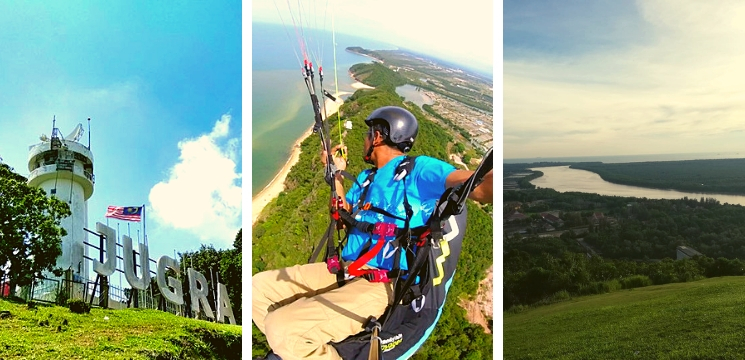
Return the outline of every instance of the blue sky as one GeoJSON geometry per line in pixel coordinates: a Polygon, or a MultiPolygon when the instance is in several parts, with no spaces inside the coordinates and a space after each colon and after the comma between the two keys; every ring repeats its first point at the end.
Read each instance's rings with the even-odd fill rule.
{"type": "MultiPolygon", "coordinates": [[[[495,8],[491,0],[467,0],[456,2],[444,2],[438,3],[426,0],[361,0],[351,1],[325,0],[304,1],[304,15],[313,19],[303,21],[310,27],[318,27],[330,30],[332,14],[334,19],[336,31],[392,44],[484,71],[492,72],[493,64],[493,29],[495,8]]],[[[289,16],[288,2],[273,0],[255,0],[251,2],[252,21],[275,23],[280,24],[284,22],[292,30],[292,22],[289,16]]],[[[299,13],[297,4],[289,2],[292,6],[292,13],[299,13]]]]}
{"type": "Polygon", "coordinates": [[[745,69],[745,4],[740,1],[717,0],[706,2],[666,0],[624,1],[521,1],[507,0],[504,5],[504,158],[728,152],[735,153],[745,149],[741,144],[745,129],[745,69]]]}
{"type": "MultiPolygon", "coordinates": [[[[104,214],[108,205],[129,206],[147,204],[147,230],[151,257],[197,249],[202,242],[220,248],[229,248],[241,224],[241,187],[242,179],[241,152],[242,114],[241,1],[187,2],[119,1],[115,2],[76,1],[0,2],[0,70],[0,157],[22,175],[28,175],[27,154],[29,145],[38,143],[41,133],[49,135],[54,115],[57,119],[57,126],[66,136],[80,122],[88,131],[86,118],[91,118],[91,149],[94,155],[95,191],[88,204],[90,229],[98,221],[105,222],[104,214]]],[[[132,223],[132,237],[136,238],[137,223],[132,223]]],[[[87,145],[87,132],[81,141],[87,145]]]]}

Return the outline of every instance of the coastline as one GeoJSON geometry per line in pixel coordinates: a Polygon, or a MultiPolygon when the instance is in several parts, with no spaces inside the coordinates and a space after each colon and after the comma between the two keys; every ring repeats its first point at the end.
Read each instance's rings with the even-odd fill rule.
{"type": "Polygon", "coordinates": [[[370,86],[356,80],[355,81],[355,82],[351,84],[351,88],[352,87],[357,90],[362,89],[374,89],[374,87],[370,86]]]}
{"type": "MultiPolygon", "coordinates": [[[[255,224],[265,206],[285,190],[285,181],[287,176],[292,168],[299,160],[301,152],[301,144],[306,138],[313,134],[311,125],[293,145],[291,155],[280,170],[270,182],[270,183],[261,190],[252,200],[251,217],[252,215],[252,225],[255,224]]],[[[335,114],[343,103],[341,96],[349,93],[341,92],[334,95],[339,101],[335,102],[329,99],[325,99],[326,112],[329,114],[335,114]]]]}
{"type": "Polygon", "coordinates": [[[365,84],[361,82],[356,78],[355,74],[350,71],[349,70],[348,75],[355,81],[350,86],[356,90],[363,89],[374,89],[374,87],[365,84]]]}

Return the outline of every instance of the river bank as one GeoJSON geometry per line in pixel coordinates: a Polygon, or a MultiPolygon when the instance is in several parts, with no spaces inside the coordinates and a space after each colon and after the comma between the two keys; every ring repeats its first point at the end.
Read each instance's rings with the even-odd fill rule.
{"type": "Polygon", "coordinates": [[[665,190],[626,185],[616,184],[604,180],[596,173],[585,170],[573,169],[568,166],[555,166],[551,167],[538,167],[530,168],[531,171],[539,171],[543,173],[541,177],[531,180],[530,183],[542,188],[551,188],[560,192],[574,192],[595,193],[601,195],[611,196],[634,197],[654,199],[680,199],[685,197],[698,199],[702,197],[707,198],[715,198],[722,203],[745,205],[745,196],[721,194],[684,192],[673,190],[665,190]]]}

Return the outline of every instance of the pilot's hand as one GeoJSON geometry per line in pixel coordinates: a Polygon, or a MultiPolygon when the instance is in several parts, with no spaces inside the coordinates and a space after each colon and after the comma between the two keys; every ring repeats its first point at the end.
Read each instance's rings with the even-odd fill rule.
{"type": "MultiPolygon", "coordinates": [[[[339,154],[346,153],[347,147],[340,144],[335,146],[331,149],[333,156],[332,156],[334,164],[339,171],[345,170],[347,166],[347,162],[345,158],[339,154]]],[[[326,165],[328,155],[325,150],[321,150],[321,162],[326,165]]]]}

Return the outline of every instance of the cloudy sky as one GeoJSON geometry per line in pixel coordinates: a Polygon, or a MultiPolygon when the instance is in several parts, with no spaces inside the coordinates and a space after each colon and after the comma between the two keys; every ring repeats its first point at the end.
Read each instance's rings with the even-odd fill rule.
{"type": "Polygon", "coordinates": [[[720,152],[736,152],[742,150],[745,131],[745,35],[745,4],[741,1],[686,1],[664,0],[624,1],[535,1],[529,2],[506,0],[504,7],[504,158],[653,154],[720,152]]]}
{"type": "Polygon", "coordinates": [[[252,21],[285,24],[292,28],[290,13],[298,13],[306,16],[304,23],[312,27],[331,29],[331,20],[333,16],[336,31],[393,44],[473,67],[479,70],[491,71],[493,64],[493,20],[495,8],[491,0],[466,0],[455,3],[449,2],[436,3],[428,0],[357,0],[353,1],[325,0],[305,1],[301,3],[305,6],[301,12],[296,3],[276,0],[255,0],[251,2],[252,21]]]}
{"type": "MultiPolygon", "coordinates": [[[[108,205],[129,206],[147,205],[147,230],[151,257],[198,249],[202,242],[220,248],[229,248],[240,226],[242,169],[241,156],[242,109],[241,104],[241,1],[201,2],[180,2],[177,7],[170,2],[131,1],[110,2],[76,1],[16,2],[5,1],[0,4],[0,95],[0,157],[22,175],[28,175],[27,160],[28,146],[39,142],[41,133],[50,134],[53,116],[57,117],[57,127],[67,136],[79,122],[87,129],[87,118],[91,118],[91,147],[94,157],[95,190],[88,204],[88,224],[92,229],[97,221],[105,222],[104,214],[108,205]]],[[[136,240],[138,224],[132,222],[131,236],[136,240]]],[[[127,231],[126,222],[121,222],[121,232],[127,231]]],[[[81,141],[88,144],[87,132],[81,141]]],[[[116,229],[116,221],[109,222],[116,229]]]]}

